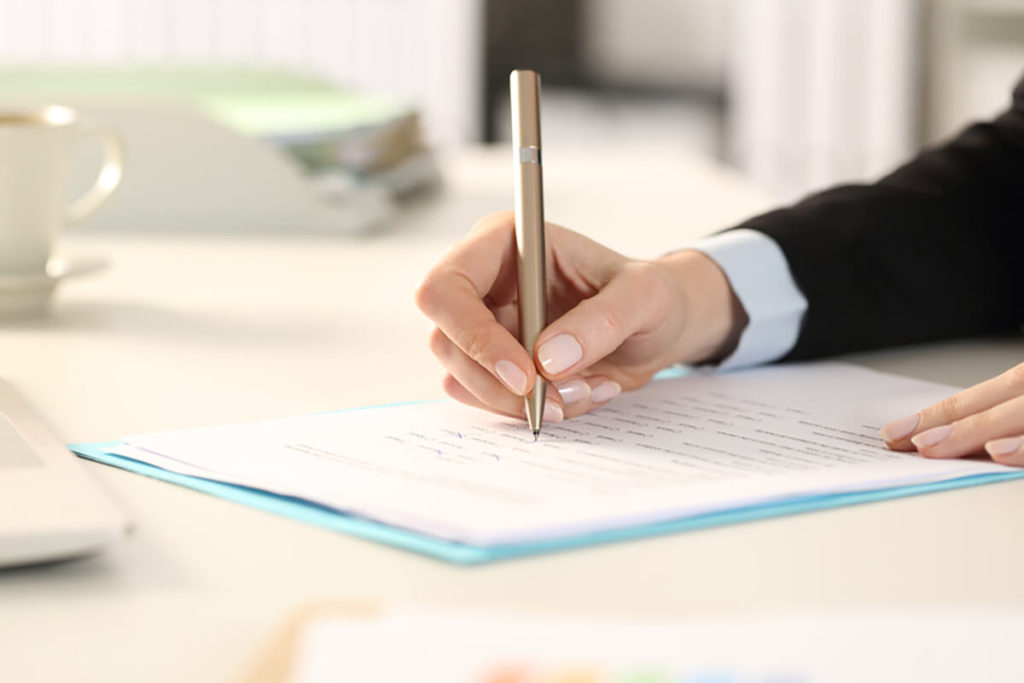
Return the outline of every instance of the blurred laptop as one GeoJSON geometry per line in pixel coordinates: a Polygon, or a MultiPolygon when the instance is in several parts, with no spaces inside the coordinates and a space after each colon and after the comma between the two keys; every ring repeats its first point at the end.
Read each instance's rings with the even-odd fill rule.
{"type": "Polygon", "coordinates": [[[38,563],[90,554],[102,550],[125,534],[128,520],[90,477],[79,460],[56,439],[15,390],[6,382],[0,379],[0,567],[38,563]]]}

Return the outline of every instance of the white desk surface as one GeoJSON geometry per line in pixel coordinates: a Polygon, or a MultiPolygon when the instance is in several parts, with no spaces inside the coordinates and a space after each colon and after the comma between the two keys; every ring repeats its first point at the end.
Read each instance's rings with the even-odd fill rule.
{"type": "MultiPolygon", "coordinates": [[[[1024,605],[1024,543],[1020,543],[1024,480],[464,569],[305,525],[134,474],[90,463],[88,468],[130,513],[138,528],[120,547],[100,557],[36,568],[0,571],[0,681],[224,681],[236,677],[285,618],[302,605],[329,599],[487,606],[604,615],[695,615],[753,610],[968,605],[1024,605]]],[[[458,153],[446,159],[448,186],[442,197],[416,205],[386,233],[367,238],[194,237],[81,234],[66,238],[66,251],[109,256],[111,268],[92,277],[63,284],[50,317],[0,326],[0,373],[21,389],[66,442],[106,440],[128,433],[278,417],[359,405],[438,397],[439,370],[425,346],[426,323],[413,308],[411,291],[426,268],[484,212],[510,205],[508,154],[504,149],[458,153]]],[[[769,197],[707,162],[653,150],[551,151],[546,158],[548,217],[637,255],[653,255],[770,206],[769,197]]],[[[872,367],[966,385],[1018,362],[1024,343],[1011,341],[962,343],[862,355],[854,359],[872,367]]]]}

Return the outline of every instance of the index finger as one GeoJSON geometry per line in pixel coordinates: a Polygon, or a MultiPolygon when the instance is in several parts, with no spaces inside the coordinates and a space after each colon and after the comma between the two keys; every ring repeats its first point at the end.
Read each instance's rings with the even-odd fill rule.
{"type": "Polygon", "coordinates": [[[938,402],[918,412],[890,423],[880,430],[881,435],[891,449],[904,451],[916,450],[910,440],[914,435],[935,427],[950,424],[956,421],[988,409],[1024,394],[1024,362],[995,377],[982,382],[938,402]]]}
{"type": "Polygon", "coordinates": [[[536,375],[531,357],[509,330],[499,323],[485,301],[489,296],[497,300],[515,298],[515,264],[514,219],[510,212],[489,215],[480,221],[468,238],[454,247],[426,276],[415,292],[416,304],[458,348],[516,393],[523,396],[532,386],[536,375]],[[495,291],[495,285],[508,285],[505,291],[495,291]]]}

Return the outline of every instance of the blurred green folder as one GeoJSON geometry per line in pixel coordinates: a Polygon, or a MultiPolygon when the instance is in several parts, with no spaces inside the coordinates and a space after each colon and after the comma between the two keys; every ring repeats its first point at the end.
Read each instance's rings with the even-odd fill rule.
{"type": "Polygon", "coordinates": [[[352,89],[343,89],[316,77],[288,72],[237,68],[163,67],[132,68],[96,67],[24,67],[0,70],[0,98],[48,101],[54,98],[73,97],[76,101],[142,103],[167,103],[191,105],[217,121],[243,134],[280,143],[286,146],[306,147],[351,139],[375,148],[352,157],[362,170],[383,167],[420,145],[418,115],[411,105],[399,98],[352,89]]]}
{"type": "Polygon", "coordinates": [[[63,103],[103,112],[108,120],[120,118],[109,113],[124,110],[159,112],[183,107],[242,136],[266,143],[284,152],[309,178],[310,192],[325,203],[347,206],[372,205],[366,226],[355,220],[347,232],[362,232],[382,222],[386,210],[383,204],[438,185],[440,178],[435,160],[423,142],[418,111],[404,98],[336,85],[316,76],[280,70],[232,67],[165,66],[97,67],[18,66],[0,69],[0,107],[32,103],[63,103]]]}

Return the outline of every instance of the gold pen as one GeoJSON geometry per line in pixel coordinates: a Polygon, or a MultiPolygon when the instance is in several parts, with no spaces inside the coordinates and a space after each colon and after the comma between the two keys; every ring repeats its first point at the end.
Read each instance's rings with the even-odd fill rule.
{"type": "MultiPolygon", "coordinates": [[[[510,82],[515,188],[515,220],[517,249],[519,324],[521,341],[532,357],[537,337],[546,324],[546,258],[542,184],[539,99],[540,93],[540,77],[536,72],[528,70],[516,70],[510,73],[510,82]]],[[[536,441],[540,433],[546,393],[546,381],[538,374],[533,390],[525,399],[525,410],[528,423],[536,441]]]]}

